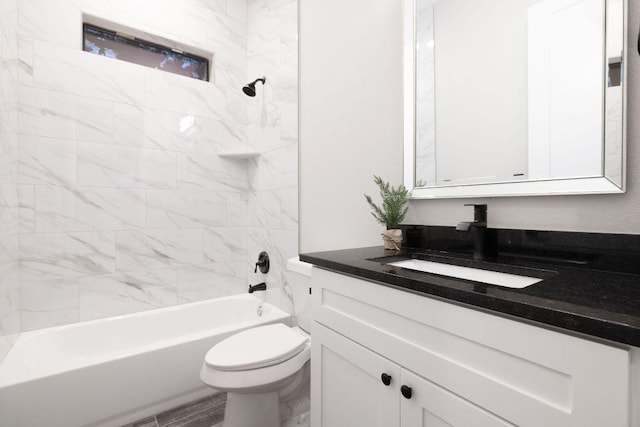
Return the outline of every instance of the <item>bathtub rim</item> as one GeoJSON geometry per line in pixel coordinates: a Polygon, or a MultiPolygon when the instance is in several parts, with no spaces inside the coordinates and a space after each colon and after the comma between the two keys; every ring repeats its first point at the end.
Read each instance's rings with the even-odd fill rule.
{"type": "Polygon", "coordinates": [[[183,343],[205,339],[210,336],[226,334],[233,331],[240,331],[265,322],[272,323],[282,322],[287,324],[291,323],[291,315],[272,304],[264,301],[260,298],[250,294],[239,294],[215,298],[126,314],[43,328],[20,333],[9,351],[0,363],[0,389],[37,380],[64,374],[76,370],[87,368],[112,361],[119,360],[183,343]],[[13,359],[22,341],[42,335],[54,333],[68,329],[87,328],[94,324],[109,323],[139,317],[145,317],[188,309],[190,307],[206,305],[227,300],[244,300],[256,301],[269,308],[263,311],[265,315],[177,337],[172,337],[137,346],[126,351],[109,352],[83,361],[75,360],[73,364],[33,371],[18,360],[16,367],[13,359]],[[18,376],[11,370],[21,370],[18,376]]]}

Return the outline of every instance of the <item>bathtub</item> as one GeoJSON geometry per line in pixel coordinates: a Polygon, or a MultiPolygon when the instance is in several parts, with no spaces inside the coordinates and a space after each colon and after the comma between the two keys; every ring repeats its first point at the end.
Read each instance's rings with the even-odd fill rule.
{"type": "Polygon", "coordinates": [[[209,348],[232,333],[258,325],[290,321],[290,315],[252,295],[247,294],[216,299],[110,318],[85,322],[22,333],[0,365],[0,426],[27,427],[42,425],[66,427],[81,426],[120,426],[212,393],[199,381],[199,369],[209,348]]]}

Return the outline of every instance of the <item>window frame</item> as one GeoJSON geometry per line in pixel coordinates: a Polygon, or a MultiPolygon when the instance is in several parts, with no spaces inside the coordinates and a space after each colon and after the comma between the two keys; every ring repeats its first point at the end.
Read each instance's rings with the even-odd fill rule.
{"type": "Polygon", "coordinates": [[[156,53],[160,56],[164,56],[161,51],[171,52],[176,55],[187,58],[198,63],[204,67],[204,74],[201,78],[149,65],[142,62],[137,62],[119,58],[113,58],[131,63],[190,78],[202,81],[209,82],[211,74],[211,62],[208,58],[179,49],[147,40],[118,31],[105,28],[102,26],[93,24],[85,21],[82,26],[82,50],[89,53],[107,57],[108,56],[87,50],[86,46],[87,34],[91,34],[87,30],[101,33],[111,38],[115,38],[119,39],[116,43],[120,43],[134,50],[138,49],[144,51],[156,53]]]}

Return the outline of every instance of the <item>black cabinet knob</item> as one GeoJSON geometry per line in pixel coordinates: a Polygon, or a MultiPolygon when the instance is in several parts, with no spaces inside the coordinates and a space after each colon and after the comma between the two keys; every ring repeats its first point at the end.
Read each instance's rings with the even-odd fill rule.
{"type": "Polygon", "coordinates": [[[408,386],[404,385],[402,385],[401,388],[401,394],[407,399],[411,399],[412,395],[412,388],[408,386]]]}
{"type": "Polygon", "coordinates": [[[392,377],[389,375],[385,373],[382,373],[381,376],[382,383],[386,386],[389,386],[391,382],[392,377]]]}

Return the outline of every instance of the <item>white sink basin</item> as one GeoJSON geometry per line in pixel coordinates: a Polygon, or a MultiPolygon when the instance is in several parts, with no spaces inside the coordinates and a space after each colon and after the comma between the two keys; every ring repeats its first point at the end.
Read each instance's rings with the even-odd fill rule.
{"type": "Polygon", "coordinates": [[[388,263],[390,265],[423,272],[430,273],[489,284],[511,288],[523,288],[544,280],[539,278],[518,275],[453,265],[415,259],[409,259],[400,261],[388,263]]]}

